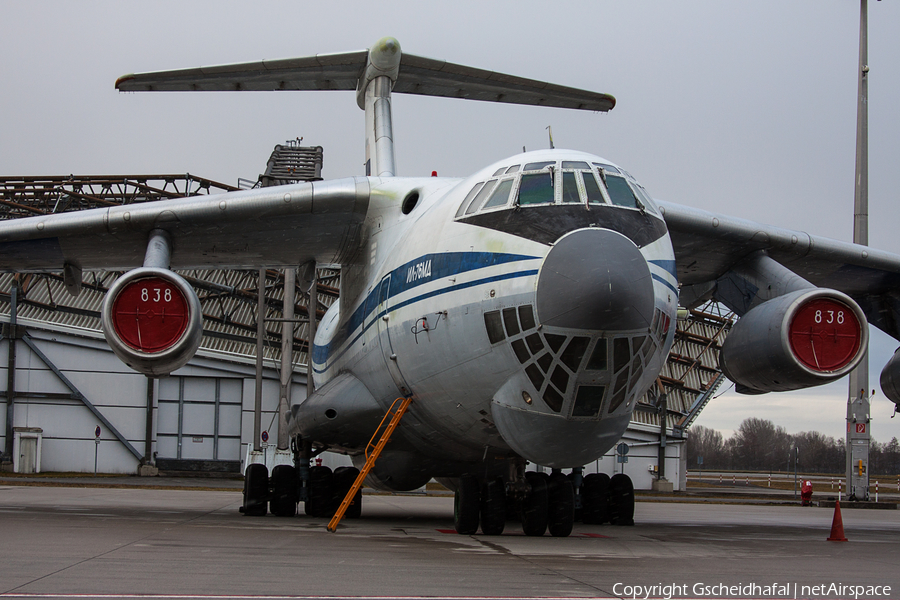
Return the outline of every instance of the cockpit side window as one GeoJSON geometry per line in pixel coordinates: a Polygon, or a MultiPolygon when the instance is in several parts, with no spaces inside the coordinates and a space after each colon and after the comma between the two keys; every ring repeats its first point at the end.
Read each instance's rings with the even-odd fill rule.
{"type": "Polygon", "coordinates": [[[495,178],[487,182],[468,207],[465,212],[466,215],[473,213],[484,201],[493,190],[497,181],[495,178]]]}
{"type": "MultiPolygon", "coordinates": [[[[551,172],[545,171],[537,173],[527,173],[523,174],[520,183],[518,197],[518,204],[521,205],[554,203],[554,197],[553,177],[551,172]]],[[[526,164],[526,168],[530,166],[526,164]]]]}
{"type": "Polygon", "coordinates": [[[510,174],[518,172],[519,168],[519,165],[513,165],[506,170],[506,174],[510,174]]]}
{"type": "Polygon", "coordinates": [[[501,206],[505,206],[508,202],[514,179],[507,179],[500,182],[497,186],[494,192],[482,208],[485,209],[501,206]]]}
{"type": "Polygon", "coordinates": [[[482,181],[473,187],[467,195],[463,202],[461,204],[456,214],[457,218],[463,215],[466,211],[476,194],[480,191],[484,184],[482,181]]]}
{"type": "Polygon", "coordinates": [[[632,186],[635,192],[640,198],[647,209],[657,215],[658,211],[655,203],[643,187],[639,184],[634,183],[632,186]]]}
{"type": "Polygon", "coordinates": [[[507,168],[508,167],[501,167],[491,176],[494,177],[499,177],[499,176],[504,174],[507,168]]]}
{"type": "Polygon", "coordinates": [[[606,180],[607,187],[612,203],[618,206],[633,208],[638,208],[637,198],[624,178],[619,176],[611,175],[607,175],[606,180]]]}
{"type": "Polygon", "coordinates": [[[555,162],[551,161],[546,161],[542,162],[529,163],[524,166],[523,171],[535,171],[544,169],[550,166],[555,165],[555,162]]]}

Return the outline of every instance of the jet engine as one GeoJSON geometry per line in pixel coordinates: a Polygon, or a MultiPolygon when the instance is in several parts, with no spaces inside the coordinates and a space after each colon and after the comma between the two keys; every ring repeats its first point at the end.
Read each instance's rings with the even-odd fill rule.
{"type": "Polygon", "coordinates": [[[899,348],[885,366],[880,376],[880,383],[882,390],[886,397],[900,407],[900,350],[899,348]]]}
{"type": "Polygon", "coordinates": [[[814,288],[796,291],[767,301],[753,308],[740,318],[728,336],[720,352],[719,363],[726,376],[737,384],[738,392],[757,393],[795,390],[824,384],[844,376],[859,363],[868,345],[868,326],[864,313],[850,297],[835,290],[814,288]]]}
{"type": "Polygon", "coordinates": [[[198,349],[202,336],[202,319],[199,301],[192,287],[182,278],[170,270],[156,267],[142,267],[126,273],[113,284],[103,302],[101,320],[105,336],[114,353],[131,368],[152,377],[164,376],[186,364],[198,349]]]}

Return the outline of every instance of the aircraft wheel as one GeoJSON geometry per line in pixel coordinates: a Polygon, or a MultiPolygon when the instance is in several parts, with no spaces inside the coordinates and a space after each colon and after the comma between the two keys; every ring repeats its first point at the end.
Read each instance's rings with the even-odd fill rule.
{"type": "Polygon", "coordinates": [[[241,511],[245,516],[266,516],[268,493],[268,472],[267,467],[263,464],[251,464],[246,467],[243,495],[244,501],[241,511]]]}
{"type": "Polygon", "coordinates": [[[583,518],[583,523],[597,525],[605,523],[609,520],[609,485],[610,479],[608,475],[604,473],[592,473],[584,477],[582,490],[583,518]]]}
{"type": "Polygon", "coordinates": [[[570,535],[573,529],[575,517],[574,502],[574,490],[572,484],[564,474],[551,475],[548,490],[548,528],[551,535],[555,537],[566,537],[570,535]]]}
{"type": "Polygon", "coordinates": [[[480,490],[479,482],[472,476],[465,475],[460,478],[454,498],[454,522],[457,533],[465,535],[471,535],[477,532],[479,524],[480,500],[480,490]]]}
{"type": "Polygon", "coordinates": [[[523,502],[521,519],[523,531],[527,536],[541,536],[546,532],[548,521],[548,493],[546,479],[541,473],[528,472],[525,477],[531,488],[530,493],[523,502]]]}
{"type": "Polygon", "coordinates": [[[333,494],[332,491],[333,475],[331,469],[325,466],[315,466],[310,468],[309,473],[309,485],[308,498],[305,504],[305,511],[308,516],[317,517],[326,517],[330,516],[329,511],[333,502],[332,499],[333,494]]]}
{"type": "Polygon", "coordinates": [[[610,520],[612,524],[630,526],[634,525],[634,512],[635,500],[633,484],[630,478],[626,475],[621,473],[613,476],[610,481],[610,520]]]}
{"type": "Polygon", "coordinates": [[[288,465],[276,465],[272,472],[272,481],[273,493],[269,503],[269,509],[272,514],[281,517],[291,517],[296,515],[299,498],[297,473],[295,467],[288,465]]]}
{"type": "MultiPolygon", "coordinates": [[[[354,467],[348,466],[342,466],[334,470],[333,477],[333,512],[337,511],[359,474],[359,470],[354,467]]],[[[352,502],[348,507],[344,516],[349,519],[357,519],[361,517],[362,497],[361,489],[356,493],[352,502]]]]}
{"type": "Polygon", "coordinates": [[[482,532],[486,535],[500,535],[504,530],[506,518],[506,503],[505,484],[501,478],[487,482],[482,489],[481,500],[481,526],[482,532]]]}

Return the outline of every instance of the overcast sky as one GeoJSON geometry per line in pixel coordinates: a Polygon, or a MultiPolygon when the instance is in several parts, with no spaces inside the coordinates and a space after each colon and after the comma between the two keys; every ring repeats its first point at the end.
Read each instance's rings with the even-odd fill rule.
{"type": "MultiPolygon", "coordinates": [[[[365,49],[384,36],[396,36],[404,52],[616,95],[618,106],[606,114],[397,95],[393,103],[398,175],[463,176],[521,150],[548,147],[546,126],[552,126],[555,146],[593,152],[625,166],[657,198],[845,240],[852,238],[859,1],[846,0],[760,0],[649,2],[374,2],[18,2],[0,0],[5,27],[0,43],[0,175],[189,173],[233,184],[240,177],[256,179],[275,144],[303,135],[305,144],[324,146],[326,179],[363,174],[363,115],[350,92],[278,92],[119,94],[113,89],[116,78],[127,73],[365,49]]],[[[900,168],[900,123],[895,106],[900,95],[900,2],[869,2],[870,244],[900,253],[900,168]]],[[[846,381],[798,393],[743,397],[729,392],[711,402],[698,422],[729,434],[748,416],[768,418],[794,432],[815,429],[836,437],[843,436],[847,386],[846,381]]],[[[873,436],[882,442],[900,434],[900,419],[889,420],[892,406],[878,390],[873,407],[873,436]]],[[[878,374],[898,343],[876,332],[873,336],[870,387],[877,388],[878,374]]]]}

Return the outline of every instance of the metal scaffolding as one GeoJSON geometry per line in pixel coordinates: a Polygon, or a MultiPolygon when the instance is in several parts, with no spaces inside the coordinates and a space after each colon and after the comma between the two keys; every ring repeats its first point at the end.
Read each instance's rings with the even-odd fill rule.
{"type": "Polygon", "coordinates": [[[57,176],[12,176],[0,177],[0,220],[89,209],[234,191],[237,187],[187,174],[170,174],[166,175],[133,175],[105,176],[79,175],[57,176]]]}

